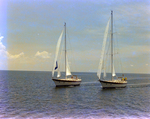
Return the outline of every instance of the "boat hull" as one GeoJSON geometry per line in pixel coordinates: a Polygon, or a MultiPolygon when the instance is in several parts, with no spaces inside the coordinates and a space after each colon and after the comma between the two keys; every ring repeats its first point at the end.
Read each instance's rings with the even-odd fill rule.
{"type": "Polygon", "coordinates": [[[81,80],[75,80],[77,81],[73,80],[66,80],[56,79],[52,79],[54,82],[56,86],[57,87],[70,86],[79,86],[81,82],[81,80]]]}
{"type": "Polygon", "coordinates": [[[103,89],[114,88],[125,88],[127,86],[127,82],[117,82],[105,81],[99,80],[101,84],[103,89]]]}

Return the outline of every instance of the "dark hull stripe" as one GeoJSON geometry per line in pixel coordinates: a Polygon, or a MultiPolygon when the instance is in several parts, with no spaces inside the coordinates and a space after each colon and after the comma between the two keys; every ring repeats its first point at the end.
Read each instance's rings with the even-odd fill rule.
{"type": "Polygon", "coordinates": [[[103,87],[103,89],[110,89],[121,88],[125,88],[126,86],[122,87],[103,87]]]}
{"type": "Polygon", "coordinates": [[[100,82],[110,84],[126,84],[128,83],[123,83],[111,82],[99,80],[100,82]]]}
{"type": "Polygon", "coordinates": [[[62,87],[75,86],[80,86],[80,84],[75,84],[73,85],[56,85],[56,87],[62,87]]]}
{"type": "Polygon", "coordinates": [[[68,81],[56,79],[52,79],[53,81],[64,82],[82,82],[80,81],[68,81]]]}

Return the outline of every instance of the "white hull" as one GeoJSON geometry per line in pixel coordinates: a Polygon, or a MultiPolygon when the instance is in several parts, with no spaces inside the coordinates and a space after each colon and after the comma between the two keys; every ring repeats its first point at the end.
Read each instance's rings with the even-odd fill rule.
{"type": "Polygon", "coordinates": [[[65,86],[79,86],[81,82],[81,79],[73,79],[70,78],[66,79],[52,79],[54,82],[56,86],[56,87],[65,86]]]}
{"type": "Polygon", "coordinates": [[[105,81],[99,80],[103,88],[103,89],[110,88],[125,88],[127,85],[127,81],[116,81],[118,80],[110,81],[105,81]]]}

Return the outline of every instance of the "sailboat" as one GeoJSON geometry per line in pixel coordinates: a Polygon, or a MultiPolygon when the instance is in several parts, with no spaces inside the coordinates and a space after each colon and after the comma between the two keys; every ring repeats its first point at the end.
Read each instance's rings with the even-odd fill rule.
{"type": "Polygon", "coordinates": [[[110,88],[125,88],[127,85],[127,78],[123,76],[125,75],[123,73],[122,76],[118,77],[115,72],[114,59],[114,54],[113,39],[113,11],[111,11],[111,33],[110,48],[110,53],[107,55],[110,55],[110,62],[111,66],[110,64],[111,68],[110,67],[111,71],[111,77],[108,81],[108,78],[106,78],[106,67],[105,65],[107,61],[107,57],[105,60],[106,54],[105,56],[106,52],[105,50],[106,48],[106,44],[108,44],[110,43],[107,43],[107,39],[109,28],[110,18],[109,20],[106,27],[103,41],[102,49],[101,54],[101,58],[100,60],[98,69],[97,74],[98,77],[103,89],[110,88]],[[104,70],[103,75],[103,77],[101,77],[102,70],[104,70]]]}
{"type": "Polygon", "coordinates": [[[54,66],[52,70],[52,79],[54,82],[56,86],[56,87],[65,86],[79,86],[81,82],[81,79],[76,76],[78,75],[72,75],[70,69],[67,55],[66,40],[66,23],[64,23],[64,29],[62,31],[57,43],[56,50],[55,58],[54,62],[54,66]],[[61,51],[59,51],[62,39],[63,33],[64,32],[65,32],[64,35],[65,39],[64,37],[65,41],[64,44],[65,48],[64,52],[65,56],[65,75],[62,79],[61,77],[60,66],[61,54],[59,52],[61,51]],[[57,71],[57,77],[54,77],[54,72],[57,71]],[[60,54],[60,56],[58,59],[58,55],[60,54]]]}

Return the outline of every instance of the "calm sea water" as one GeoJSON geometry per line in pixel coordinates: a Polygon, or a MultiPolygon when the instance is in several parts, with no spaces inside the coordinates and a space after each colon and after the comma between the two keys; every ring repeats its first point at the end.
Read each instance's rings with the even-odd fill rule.
{"type": "Polygon", "coordinates": [[[128,79],[128,83],[127,88],[121,89],[110,89],[104,90],[101,88],[101,84],[97,81],[98,79],[95,73],[73,73],[78,75],[82,78],[82,82],[80,86],[74,87],[56,88],[54,83],[51,79],[51,72],[37,72],[15,71],[0,71],[0,118],[60,118],[85,118],[89,119],[102,118],[123,118],[121,119],[137,118],[141,119],[146,118],[150,118],[150,74],[125,74],[128,79]]]}

